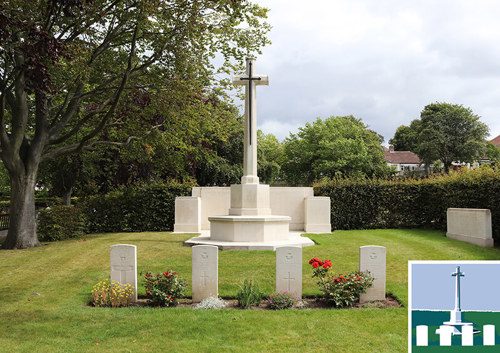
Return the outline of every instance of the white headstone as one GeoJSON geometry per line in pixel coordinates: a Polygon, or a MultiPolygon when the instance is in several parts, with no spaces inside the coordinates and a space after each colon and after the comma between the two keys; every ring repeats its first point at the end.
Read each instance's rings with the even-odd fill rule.
{"type": "Polygon", "coordinates": [[[276,249],[276,292],[285,291],[293,293],[296,297],[302,298],[302,247],[280,247],[276,249]]]}
{"type": "Polygon", "coordinates": [[[198,245],[192,247],[192,298],[193,302],[200,302],[207,297],[218,296],[218,247],[209,245],[198,245]]]}
{"type": "Polygon", "coordinates": [[[471,325],[467,325],[469,326],[464,326],[462,329],[462,346],[473,346],[473,326],[471,325]]]}
{"type": "Polygon", "coordinates": [[[453,326],[443,325],[441,325],[439,330],[440,340],[440,346],[451,346],[452,340],[453,326]]]}
{"type": "Polygon", "coordinates": [[[137,302],[137,250],[135,245],[119,244],[117,245],[112,245],[110,249],[111,281],[116,281],[123,285],[130,284],[134,289],[134,296],[133,300],[137,302]]]}
{"type": "Polygon", "coordinates": [[[416,327],[416,345],[419,346],[428,346],[428,326],[426,325],[419,325],[417,326],[416,327]]]}
{"type": "Polygon", "coordinates": [[[483,345],[488,346],[494,346],[495,344],[495,325],[484,325],[483,328],[483,345]]]}
{"type": "Polygon", "coordinates": [[[364,246],[360,247],[360,252],[359,267],[360,271],[369,271],[374,278],[372,287],[368,288],[366,292],[360,296],[360,303],[381,300],[385,300],[386,278],[386,248],[382,246],[377,246],[371,245],[369,246],[364,246]]]}

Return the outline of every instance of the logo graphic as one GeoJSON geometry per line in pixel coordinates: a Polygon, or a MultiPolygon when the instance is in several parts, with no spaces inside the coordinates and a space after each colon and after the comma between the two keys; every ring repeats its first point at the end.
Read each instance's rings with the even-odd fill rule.
{"type": "Polygon", "coordinates": [[[500,261],[409,261],[409,352],[443,352],[443,346],[461,346],[460,352],[491,352],[497,343],[500,352],[500,261]]]}

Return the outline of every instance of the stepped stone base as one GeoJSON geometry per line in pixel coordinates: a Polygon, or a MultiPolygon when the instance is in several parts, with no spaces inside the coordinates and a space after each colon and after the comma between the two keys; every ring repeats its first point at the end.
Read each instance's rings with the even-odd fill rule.
{"type": "Polygon", "coordinates": [[[290,232],[289,235],[288,240],[282,241],[260,242],[237,242],[214,240],[210,238],[210,231],[205,230],[201,232],[201,236],[194,237],[184,242],[183,246],[206,245],[210,245],[217,246],[221,251],[230,250],[271,250],[275,251],[277,247],[294,246],[301,246],[299,247],[313,246],[314,242],[309,238],[301,236],[301,232],[290,232]]]}

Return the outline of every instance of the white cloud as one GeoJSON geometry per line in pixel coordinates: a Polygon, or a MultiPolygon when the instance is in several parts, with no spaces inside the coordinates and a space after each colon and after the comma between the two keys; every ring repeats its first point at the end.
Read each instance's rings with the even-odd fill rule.
{"type": "Polygon", "coordinates": [[[298,127],[319,117],[324,118],[334,115],[355,115],[388,140],[399,125],[408,124],[419,115],[424,106],[436,101],[444,101],[468,106],[490,126],[492,138],[500,134],[500,88],[500,21],[496,18],[500,10],[500,2],[487,0],[423,0],[416,2],[393,0],[356,0],[316,0],[307,4],[297,0],[255,0],[258,4],[270,8],[269,21],[274,28],[270,36],[273,44],[265,48],[262,56],[257,58],[257,72],[270,75],[270,87],[258,87],[259,127],[266,133],[275,133],[281,140],[288,135],[288,129],[295,131],[298,127]]]}

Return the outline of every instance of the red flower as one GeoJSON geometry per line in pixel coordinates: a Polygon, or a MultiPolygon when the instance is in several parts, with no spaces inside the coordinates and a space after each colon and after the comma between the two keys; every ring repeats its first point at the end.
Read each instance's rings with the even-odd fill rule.
{"type": "Polygon", "coordinates": [[[321,262],[320,259],[316,258],[312,258],[309,262],[309,264],[312,264],[314,262],[319,262],[317,263],[321,262]]]}
{"type": "Polygon", "coordinates": [[[358,276],[356,276],[357,280],[361,280],[362,279],[358,276]]]}
{"type": "Polygon", "coordinates": [[[175,272],[174,275],[177,275],[177,272],[175,272]]]}
{"type": "Polygon", "coordinates": [[[342,276],[340,276],[340,280],[341,278],[345,283],[346,279],[342,276]]]}
{"type": "Polygon", "coordinates": [[[320,265],[320,263],[315,261],[315,262],[312,263],[312,265],[314,268],[318,268],[320,265]]]}
{"type": "Polygon", "coordinates": [[[150,294],[150,290],[146,290],[146,295],[149,296],[150,294]]]}
{"type": "Polygon", "coordinates": [[[332,267],[332,264],[330,260],[325,260],[325,263],[324,261],[323,266],[325,269],[328,268],[332,267]]]}

